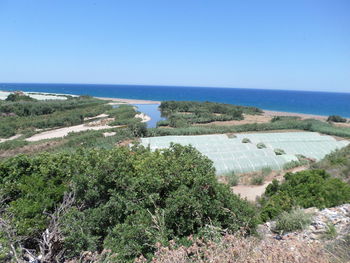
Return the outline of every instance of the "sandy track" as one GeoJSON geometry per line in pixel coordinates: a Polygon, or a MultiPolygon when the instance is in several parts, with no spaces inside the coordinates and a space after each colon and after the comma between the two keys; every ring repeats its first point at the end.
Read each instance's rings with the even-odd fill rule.
{"type": "MultiPolygon", "coordinates": [[[[266,187],[273,181],[269,181],[261,185],[256,186],[252,185],[238,185],[231,188],[235,194],[239,194],[242,198],[245,198],[250,201],[255,201],[257,197],[261,196],[265,191],[266,187]]],[[[293,169],[284,172],[279,176],[273,179],[280,181],[282,180],[284,175],[288,172],[294,173],[302,171],[307,169],[308,168],[303,166],[301,167],[297,167],[293,169]]]]}
{"type": "Polygon", "coordinates": [[[62,138],[68,135],[69,133],[74,132],[78,132],[90,130],[98,130],[115,128],[122,127],[120,126],[110,126],[106,125],[96,126],[87,126],[84,124],[80,124],[82,125],[77,125],[68,127],[60,128],[43,132],[38,134],[33,135],[33,136],[26,139],[26,141],[33,142],[48,139],[58,138],[62,138]]]}
{"type": "Polygon", "coordinates": [[[12,140],[14,140],[22,136],[21,134],[16,134],[18,135],[15,135],[11,137],[5,139],[1,139],[0,137],[0,143],[12,140]]]}

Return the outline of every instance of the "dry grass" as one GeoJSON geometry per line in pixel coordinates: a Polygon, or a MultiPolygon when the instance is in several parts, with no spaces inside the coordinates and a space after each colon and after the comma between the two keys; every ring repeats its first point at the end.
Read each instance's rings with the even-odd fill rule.
{"type": "MultiPolygon", "coordinates": [[[[316,243],[307,243],[299,241],[279,241],[271,239],[260,240],[256,238],[246,238],[236,235],[226,235],[219,243],[211,242],[204,242],[201,240],[196,240],[192,246],[188,247],[182,246],[178,247],[173,243],[168,247],[159,247],[154,257],[151,262],[156,263],[203,263],[207,262],[216,263],[293,263],[331,263],[330,258],[323,249],[321,245],[316,243]]],[[[148,262],[142,257],[135,261],[139,263],[144,262],[148,262]]]]}
{"type": "Polygon", "coordinates": [[[239,120],[223,121],[216,121],[204,124],[194,124],[200,126],[216,125],[220,126],[231,125],[241,125],[245,124],[262,123],[266,123],[270,122],[272,118],[271,116],[259,115],[251,115],[243,114],[244,118],[243,120],[239,120]]]}

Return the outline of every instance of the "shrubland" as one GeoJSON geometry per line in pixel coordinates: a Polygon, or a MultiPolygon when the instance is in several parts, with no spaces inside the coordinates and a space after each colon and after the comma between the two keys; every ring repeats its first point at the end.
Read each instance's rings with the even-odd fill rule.
{"type": "Polygon", "coordinates": [[[211,225],[233,233],[243,228],[249,232],[254,230],[256,223],[254,207],[231,192],[228,186],[218,183],[212,163],[193,148],[188,146],[173,145],[167,150],[152,152],[142,147],[135,147],[131,149],[120,147],[109,150],[97,149],[82,149],[73,153],[63,152],[53,154],[45,153],[31,157],[20,155],[0,162],[0,171],[1,217],[6,223],[6,228],[1,223],[2,231],[14,233],[1,239],[3,249],[7,243],[13,245],[20,254],[25,247],[38,256],[42,235],[52,224],[52,217],[69,192],[72,200],[56,222],[57,236],[52,246],[62,248],[58,251],[50,251],[52,260],[58,257],[62,260],[80,255],[82,251],[100,251],[108,249],[117,255],[119,262],[130,262],[137,256],[151,257],[159,243],[166,246],[171,239],[182,244],[188,244],[187,236],[200,236],[206,226],[211,225]]]}
{"type": "Polygon", "coordinates": [[[58,101],[53,100],[47,101],[18,101],[12,102],[4,101],[0,101],[0,137],[9,137],[26,130],[44,129],[47,128],[63,127],[80,124],[84,122],[84,118],[96,116],[112,108],[110,105],[106,105],[104,101],[84,96],[80,97],[72,97],[64,101],[60,100],[58,101]]]}
{"type": "Polygon", "coordinates": [[[314,168],[319,169],[323,169],[330,173],[334,176],[342,179],[348,182],[350,182],[350,144],[342,149],[332,152],[319,162],[316,163],[311,166],[314,168]]]}
{"type": "Polygon", "coordinates": [[[267,123],[260,123],[236,125],[218,126],[213,125],[203,126],[192,126],[177,128],[152,128],[148,129],[148,136],[155,136],[178,135],[199,135],[204,134],[227,133],[231,133],[253,131],[260,131],[283,130],[302,130],[321,133],[329,135],[350,138],[350,128],[344,127],[338,127],[326,122],[321,121],[312,119],[303,120],[293,119],[283,119],[267,123]]]}
{"type": "Polygon", "coordinates": [[[328,117],[327,120],[329,122],[339,122],[344,123],[348,120],[347,119],[342,117],[338,115],[332,115],[328,117]]]}
{"type": "Polygon", "coordinates": [[[160,126],[168,126],[178,128],[187,127],[193,124],[204,123],[209,123],[215,121],[243,120],[243,113],[248,114],[261,114],[262,112],[260,109],[253,107],[238,106],[229,104],[216,103],[210,102],[203,102],[181,101],[166,101],[161,103],[159,107],[161,111],[162,115],[167,117],[167,120],[160,121],[157,125],[160,126]]]}
{"type": "Polygon", "coordinates": [[[259,201],[261,208],[260,216],[263,221],[275,218],[284,211],[290,211],[295,207],[307,208],[312,207],[323,208],[335,206],[350,202],[350,185],[337,178],[333,178],[323,170],[308,170],[296,173],[287,173],[284,177],[285,180],[281,183],[274,179],[271,184],[268,185],[264,194],[259,201]]]}

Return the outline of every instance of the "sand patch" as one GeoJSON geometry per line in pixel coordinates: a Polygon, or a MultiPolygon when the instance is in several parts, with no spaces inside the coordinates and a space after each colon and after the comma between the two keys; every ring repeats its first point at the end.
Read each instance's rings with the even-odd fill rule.
{"type": "Polygon", "coordinates": [[[0,137],[0,143],[13,140],[17,139],[23,135],[19,134],[16,134],[18,135],[15,135],[11,137],[5,139],[1,139],[0,137]]]}
{"type": "Polygon", "coordinates": [[[239,195],[243,198],[245,198],[250,201],[256,201],[256,198],[261,196],[265,191],[266,188],[272,181],[274,179],[281,181],[283,180],[285,174],[289,172],[294,173],[306,170],[308,168],[304,166],[300,166],[302,167],[298,167],[273,175],[272,178],[270,176],[268,179],[263,185],[239,185],[232,187],[231,188],[234,193],[239,195]]]}
{"type": "Polygon", "coordinates": [[[26,141],[33,142],[47,139],[62,138],[66,136],[72,132],[76,132],[74,133],[90,130],[99,130],[115,128],[122,127],[121,125],[119,126],[110,126],[106,125],[96,126],[88,126],[85,124],[80,124],[82,125],[78,125],[67,127],[55,129],[36,134],[31,137],[27,138],[26,141]]]}

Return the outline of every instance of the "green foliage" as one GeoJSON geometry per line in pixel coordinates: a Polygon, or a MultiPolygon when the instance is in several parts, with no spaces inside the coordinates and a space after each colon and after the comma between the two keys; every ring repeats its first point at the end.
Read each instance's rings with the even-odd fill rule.
{"type": "Polygon", "coordinates": [[[298,206],[305,208],[312,207],[324,208],[328,207],[332,207],[343,204],[350,201],[350,186],[339,179],[333,178],[323,170],[308,170],[293,174],[288,172],[285,176],[285,180],[282,184],[275,180],[269,185],[267,187],[263,197],[260,201],[261,209],[261,218],[265,221],[269,219],[274,218],[284,211],[290,211],[293,207],[298,206]]]}
{"type": "MultiPolygon", "coordinates": [[[[298,120],[290,119],[284,120],[282,120],[268,123],[235,125],[227,126],[207,125],[209,126],[193,126],[182,128],[151,128],[148,132],[148,136],[182,135],[199,135],[204,134],[227,133],[234,133],[252,131],[286,130],[293,129],[317,132],[330,135],[350,138],[350,128],[346,127],[337,127],[323,121],[308,119],[310,120],[298,120]]],[[[166,125],[170,125],[167,122],[166,125]]]]}
{"type": "MultiPolygon", "coordinates": [[[[66,232],[71,243],[66,244],[68,248],[75,248],[74,244],[80,241],[70,237],[71,233],[75,236],[78,229],[71,228],[75,225],[81,230],[82,226],[78,223],[79,218],[83,218],[87,226],[80,231],[91,237],[87,240],[104,240],[105,247],[111,249],[123,258],[131,258],[141,253],[145,255],[153,251],[153,245],[158,241],[184,237],[196,233],[206,224],[214,222],[233,231],[238,229],[242,223],[252,227],[255,222],[249,222],[248,215],[253,216],[254,210],[239,198],[231,194],[229,189],[223,185],[217,183],[211,163],[208,159],[203,157],[193,148],[174,145],[170,149],[152,153],[141,148],[130,151],[126,149],[118,149],[106,152],[89,152],[91,156],[88,160],[100,160],[92,166],[86,163],[90,172],[88,177],[84,172],[73,180],[76,189],[78,204],[84,207],[84,211],[75,211],[74,222],[66,221],[66,232]],[[91,221],[95,222],[93,227],[87,224],[91,221]],[[152,246],[144,246],[148,243],[152,246]]],[[[92,246],[99,247],[103,244],[96,242],[92,246]]],[[[74,250],[72,254],[79,252],[74,250]]]]}
{"type": "Polygon", "coordinates": [[[230,172],[230,173],[224,175],[227,179],[228,185],[231,187],[238,185],[240,179],[238,175],[237,176],[234,172],[230,172]]]}
{"type": "Polygon", "coordinates": [[[0,137],[9,137],[23,130],[33,128],[42,129],[47,128],[62,127],[80,124],[84,122],[84,118],[99,115],[107,110],[112,106],[106,105],[104,101],[95,99],[76,97],[78,98],[73,98],[66,101],[37,101],[29,102],[25,101],[15,102],[6,102],[0,104],[0,113],[16,113],[16,116],[0,116],[0,137]]]}
{"type": "Polygon", "coordinates": [[[293,160],[289,162],[284,164],[283,167],[284,170],[288,170],[291,169],[305,165],[307,165],[309,162],[305,159],[303,159],[299,161],[295,161],[293,160]]]}
{"type": "Polygon", "coordinates": [[[311,221],[312,215],[304,212],[301,208],[297,208],[287,212],[283,212],[277,217],[276,221],[276,225],[274,230],[284,233],[286,232],[290,232],[303,229],[307,227],[307,226],[311,224],[311,221]]]}
{"type": "Polygon", "coordinates": [[[265,177],[271,174],[272,170],[272,168],[267,166],[265,168],[264,166],[261,170],[262,175],[265,177]]]}
{"type": "Polygon", "coordinates": [[[323,236],[323,238],[328,240],[333,239],[335,239],[336,238],[338,234],[334,224],[330,223],[327,223],[327,229],[323,236]]]}
{"type": "Polygon", "coordinates": [[[250,139],[248,138],[243,138],[242,141],[242,143],[251,143],[250,139]]]}
{"type": "Polygon", "coordinates": [[[199,234],[206,225],[213,225],[232,232],[245,228],[248,232],[254,229],[256,223],[254,207],[231,192],[228,186],[218,183],[211,161],[189,146],[172,145],[169,149],[153,152],[142,147],[125,148],[121,147],[105,150],[100,149],[78,150],[72,153],[42,154],[32,158],[20,155],[0,163],[0,192],[6,201],[1,205],[2,217],[13,218],[11,222],[19,235],[26,236],[27,248],[36,249],[36,238],[46,229],[49,218],[48,214],[53,212],[62,200],[64,192],[74,191],[75,203],[60,220],[62,224],[63,238],[67,257],[79,255],[81,251],[111,249],[117,256],[117,260],[123,262],[132,261],[135,256],[143,255],[149,256],[154,252],[157,241],[165,245],[170,239],[185,240],[187,236],[199,234]]]}
{"type": "MultiPolygon", "coordinates": [[[[51,114],[55,112],[76,109],[78,109],[100,105],[106,102],[97,99],[91,98],[76,97],[65,100],[56,100],[38,101],[33,99],[29,97],[31,100],[15,100],[10,102],[0,103],[0,113],[13,113],[19,116],[31,116],[46,115],[51,114]]],[[[29,96],[19,96],[20,98],[29,96]]]]}
{"type": "Polygon", "coordinates": [[[344,123],[348,120],[338,115],[332,115],[328,117],[327,120],[329,122],[337,122],[344,123]]]}
{"type": "Polygon", "coordinates": [[[0,163],[0,192],[5,201],[1,204],[2,210],[6,207],[7,215],[14,215],[11,218],[13,224],[16,228],[18,234],[34,238],[45,229],[48,221],[48,215],[43,212],[51,213],[56,205],[61,199],[64,192],[67,188],[65,183],[70,174],[73,167],[66,165],[70,162],[74,162],[66,154],[56,155],[42,154],[32,158],[22,155],[6,160],[0,163]]]}
{"type": "Polygon", "coordinates": [[[127,125],[131,124],[135,122],[135,116],[138,112],[135,110],[134,106],[130,105],[119,105],[118,107],[114,108],[107,112],[107,114],[111,117],[115,118],[115,121],[114,121],[108,124],[111,126],[118,125],[127,125]]]}
{"type": "Polygon", "coordinates": [[[350,145],[348,145],[348,146],[341,149],[333,152],[328,155],[322,160],[319,162],[312,165],[313,168],[319,169],[323,169],[330,172],[333,176],[341,178],[346,181],[350,181],[350,145]]]}
{"type": "Polygon", "coordinates": [[[300,117],[296,116],[274,116],[271,120],[271,122],[284,121],[289,121],[300,120],[300,117]]]}
{"type": "Polygon", "coordinates": [[[282,149],[276,148],[278,149],[274,149],[275,154],[278,155],[284,155],[285,153],[286,152],[282,149]]]}
{"type": "Polygon", "coordinates": [[[17,139],[13,140],[11,140],[0,143],[0,151],[7,150],[9,150],[17,148],[22,147],[28,144],[28,142],[23,140],[17,139]]]}
{"type": "Polygon", "coordinates": [[[23,94],[13,93],[12,93],[4,100],[7,101],[13,101],[11,102],[20,101],[35,101],[35,99],[23,94]]]}
{"type": "Polygon", "coordinates": [[[251,179],[250,183],[253,185],[263,185],[265,178],[266,177],[261,174],[256,174],[258,175],[254,175],[251,179]]]}
{"type": "Polygon", "coordinates": [[[266,148],[266,145],[263,143],[258,143],[257,146],[258,149],[261,149],[266,148]]]}
{"type": "Polygon", "coordinates": [[[161,121],[157,123],[157,126],[170,126],[176,128],[181,128],[188,127],[192,124],[197,123],[208,123],[216,121],[243,120],[243,113],[250,114],[261,114],[262,112],[259,108],[239,106],[227,104],[207,102],[174,101],[166,101],[161,103],[160,108],[162,115],[167,117],[169,121],[161,121]]]}
{"type": "Polygon", "coordinates": [[[198,115],[210,113],[224,114],[228,114],[235,115],[237,110],[238,110],[246,114],[261,114],[262,112],[261,110],[255,107],[238,106],[236,105],[219,103],[207,102],[183,101],[163,101],[159,107],[161,111],[165,113],[184,112],[194,112],[198,115]]]}

